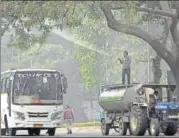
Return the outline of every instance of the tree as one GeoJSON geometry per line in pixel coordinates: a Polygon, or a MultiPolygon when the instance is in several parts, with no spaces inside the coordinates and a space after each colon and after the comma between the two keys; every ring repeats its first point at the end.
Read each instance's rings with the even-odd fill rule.
{"type": "MultiPolygon", "coordinates": [[[[143,22],[143,12],[148,13],[149,12],[153,11],[152,14],[157,21],[163,26],[168,22],[168,18],[164,21],[163,17],[170,17],[174,22],[176,19],[176,11],[175,13],[167,11],[162,8],[162,3],[155,2],[147,2],[149,3],[139,1],[133,2],[118,2],[116,1],[108,2],[82,1],[84,2],[62,1],[50,1],[46,2],[38,1],[31,2],[25,1],[22,2],[18,1],[11,2],[7,2],[5,12],[2,13],[3,19],[3,25],[1,29],[1,35],[11,26],[15,29],[16,37],[12,39],[10,46],[27,49],[33,46],[38,42],[42,43],[53,28],[56,27],[63,29],[70,28],[83,27],[82,21],[86,15],[90,18],[95,15],[97,19],[94,21],[102,22],[107,21],[109,28],[113,29],[113,30],[138,37],[150,44],[160,57],[164,59],[169,65],[173,73],[176,74],[176,68],[174,63],[176,63],[177,56],[172,55],[176,50],[171,51],[164,47],[166,45],[157,40],[162,38],[155,38],[141,28],[135,25],[139,23],[138,18],[136,18],[137,13],[141,18],[143,22]],[[41,31],[41,35],[37,37],[30,33],[33,28],[37,28],[41,31]],[[124,15],[131,18],[127,18],[128,21],[125,20],[125,23],[122,23],[122,19],[119,23],[120,16],[118,15],[123,15],[123,20],[124,15]],[[150,9],[149,6],[157,8],[157,10],[150,9]],[[114,14],[111,10],[115,10],[114,14]],[[138,11],[142,12],[140,15],[138,11]],[[144,5],[146,7],[140,7],[144,5]],[[115,11],[119,11],[120,9],[120,13],[115,11]]],[[[175,38],[172,34],[176,34],[173,28],[176,28],[176,24],[173,24],[170,30],[175,33],[171,33],[171,37],[175,38]]],[[[93,27],[94,24],[89,24],[89,27],[93,27]]],[[[84,30],[80,32],[82,35],[85,31],[84,30]]],[[[171,8],[171,1],[168,7],[171,8]]],[[[97,30],[101,30],[103,29],[95,28],[97,30]]],[[[177,40],[174,38],[174,42],[177,40]]]]}
{"type": "Polygon", "coordinates": [[[166,61],[169,66],[170,67],[175,79],[177,86],[178,90],[179,88],[179,31],[177,27],[178,22],[179,18],[179,2],[177,1],[173,2],[172,5],[169,5],[169,2],[160,2],[160,1],[155,3],[155,5],[159,6],[162,8],[155,9],[151,9],[146,7],[142,7],[142,5],[135,5],[135,7],[137,11],[146,12],[151,12],[155,15],[160,16],[160,18],[163,18],[167,20],[167,23],[171,18],[171,24],[168,26],[171,34],[171,37],[174,43],[172,44],[170,48],[166,48],[164,44],[159,40],[148,33],[139,27],[138,27],[134,25],[124,24],[117,21],[112,12],[112,10],[117,10],[122,9],[127,7],[126,3],[119,3],[114,5],[112,2],[112,4],[108,3],[100,3],[100,6],[105,16],[107,23],[108,27],[119,32],[120,32],[132,35],[140,38],[150,44],[151,47],[156,51],[158,55],[166,61]],[[172,11],[173,8],[173,13],[172,11]]]}
{"type": "MultiPolygon", "coordinates": [[[[141,47],[138,45],[141,45],[142,49],[144,44],[136,38],[130,38],[124,34],[119,35],[117,32],[115,32],[109,28],[105,27],[105,22],[102,22],[102,20],[99,20],[93,12],[90,16],[90,17],[86,15],[83,19],[82,21],[82,25],[78,27],[72,28],[69,29],[68,36],[72,36],[74,42],[78,45],[77,50],[78,56],[77,56],[79,63],[80,67],[80,71],[82,75],[83,79],[88,85],[91,84],[90,86],[94,86],[94,84],[105,83],[121,83],[120,76],[121,75],[119,71],[119,63],[117,63],[117,58],[125,47],[127,43],[131,45],[130,51],[131,56],[133,56],[133,62],[135,65],[132,70],[132,78],[136,78],[136,77],[138,73],[133,73],[133,71],[138,70],[137,67],[137,63],[135,63],[135,59],[139,56],[140,56],[140,60],[145,55],[141,56],[139,55],[143,54],[147,54],[145,53],[141,53],[144,51],[140,51],[140,52],[136,50],[136,46],[141,47]],[[89,55],[92,51],[95,55],[96,56],[90,56],[90,59],[88,53],[89,55]],[[94,67],[94,63],[96,64],[94,67]]],[[[91,14],[88,11],[87,14],[91,14]]]]}
{"type": "MultiPolygon", "coordinates": [[[[100,49],[101,52],[107,53],[113,56],[113,65],[111,62],[111,56],[105,57],[107,55],[100,56],[100,61],[94,65],[98,53],[81,47],[77,47],[76,56],[78,60],[80,65],[80,69],[82,77],[86,84],[86,87],[91,87],[97,82],[101,82],[106,81],[106,78],[113,78],[113,82],[119,81],[118,72],[118,65],[113,66],[117,58],[113,53],[117,51],[123,46],[118,47],[115,42],[111,39],[114,38],[123,40],[127,40],[133,43],[137,42],[139,40],[129,38],[124,35],[117,36],[119,35],[113,32],[105,26],[105,20],[100,12],[100,10],[97,4],[96,5],[92,2],[61,2],[63,1],[55,2],[25,2],[19,2],[15,1],[17,2],[6,3],[6,9],[3,13],[3,27],[2,31],[3,33],[8,30],[11,25],[15,30],[16,37],[12,36],[12,40],[9,46],[26,50],[34,49],[36,43],[43,43],[48,35],[49,32],[54,28],[59,27],[62,29],[67,29],[67,26],[70,30],[70,33],[76,35],[77,39],[83,41],[89,41],[83,45],[85,45],[92,48],[100,49]],[[39,36],[35,36],[31,31],[34,27],[40,30],[41,34],[39,36]],[[102,43],[98,42],[102,39],[105,41],[102,43]],[[46,22],[47,18],[49,22],[52,21],[53,23],[46,22]],[[108,44],[106,42],[108,37],[108,44]],[[57,11],[56,9],[60,7],[57,11]],[[94,8],[93,10],[90,8],[94,8]],[[101,71],[100,72],[96,68],[101,71]],[[98,66],[95,65],[98,64],[98,66]]],[[[120,42],[121,45],[123,44],[120,42]]]]}

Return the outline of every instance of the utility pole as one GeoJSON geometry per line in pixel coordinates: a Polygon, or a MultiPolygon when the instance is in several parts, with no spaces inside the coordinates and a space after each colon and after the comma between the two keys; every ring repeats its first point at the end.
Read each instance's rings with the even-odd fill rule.
{"type": "Polygon", "coordinates": [[[31,69],[33,66],[32,56],[31,54],[30,66],[31,69]]]}
{"type": "Polygon", "coordinates": [[[20,52],[18,50],[18,66],[19,64],[20,56],[20,52]]]}
{"type": "MultiPolygon", "coordinates": [[[[150,81],[150,49],[149,44],[147,44],[147,48],[148,58],[148,63],[147,61],[148,65],[148,69],[147,78],[148,84],[150,81]]],[[[147,31],[149,34],[149,25],[150,21],[148,19],[147,26],[147,31]]]]}
{"type": "MultiPolygon", "coordinates": [[[[107,64],[106,60],[107,62],[106,58],[108,57],[105,57],[105,68],[105,73],[107,77],[105,79],[106,82],[104,83],[109,83],[108,72],[108,64],[107,66],[108,62],[107,64]]],[[[104,45],[105,52],[106,54],[107,49],[107,45],[104,45]]]]}
{"type": "Polygon", "coordinates": [[[11,52],[11,57],[12,63],[14,60],[14,56],[13,52],[14,54],[14,49],[12,47],[11,52]]]}
{"type": "MultiPolygon", "coordinates": [[[[1,0],[0,1],[0,27],[1,25],[2,27],[1,18],[2,8],[2,4],[1,0]]],[[[1,48],[1,44],[2,32],[1,27],[0,28],[0,46],[1,48]]],[[[1,101],[1,93],[0,95],[0,103],[1,101]]],[[[1,70],[1,64],[0,66],[0,72],[1,70]]],[[[0,132],[0,137],[1,135],[1,130],[0,132]]],[[[0,123],[0,127],[1,129],[1,125],[0,123]]],[[[1,74],[0,77],[1,79],[1,74]]],[[[0,50],[1,52],[1,49],[0,50]]],[[[0,87],[0,89],[1,89],[1,88],[0,87]]]]}

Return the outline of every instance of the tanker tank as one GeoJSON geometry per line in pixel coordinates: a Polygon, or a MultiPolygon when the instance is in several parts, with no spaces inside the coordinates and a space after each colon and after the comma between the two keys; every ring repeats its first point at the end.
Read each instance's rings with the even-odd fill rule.
{"type": "Polygon", "coordinates": [[[133,100],[134,102],[137,94],[136,93],[138,89],[142,85],[136,84],[132,85],[128,85],[126,90],[126,86],[122,85],[117,85],[109,86],[111,85],[102,86],[101,91],[99,97],[99,104],[103,109],[104,110],[108,112],[119,112],[124,111],[128,112],[129,108],[129,106],[128,105],[132,103],[133,100]]]}

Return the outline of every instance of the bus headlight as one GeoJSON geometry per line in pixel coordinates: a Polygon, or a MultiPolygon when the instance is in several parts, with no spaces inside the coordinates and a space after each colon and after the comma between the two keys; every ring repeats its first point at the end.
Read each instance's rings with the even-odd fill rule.
{"type": "Polygon", "coordinates": [[[51,115],[51,119],[52,121],[55,120],[61,119],[62,115],[62,111],[54,113],[51,115]]]}
{"type": "Polygon", "coordinates": [[[23,113],[14,111],[14,113],[13,111],[15,119],[24,121],[25,119],[25,114],[23,113]]]}

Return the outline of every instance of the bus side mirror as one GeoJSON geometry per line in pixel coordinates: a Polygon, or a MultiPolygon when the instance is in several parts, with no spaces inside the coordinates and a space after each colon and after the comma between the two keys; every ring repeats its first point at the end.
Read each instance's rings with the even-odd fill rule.
{"type": "Polygon", "coordinates": [[[64,75],[62,78],[62,87],[63,89],[62,90],[65,95],[67,93],[66,89],[68,88],[67,79],[64,75]]]}

